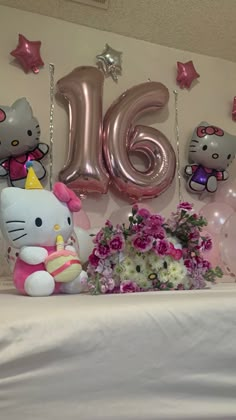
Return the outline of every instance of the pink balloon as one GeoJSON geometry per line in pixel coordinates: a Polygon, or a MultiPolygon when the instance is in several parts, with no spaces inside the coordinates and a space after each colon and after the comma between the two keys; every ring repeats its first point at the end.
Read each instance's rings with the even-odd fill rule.
{"type": "MultiPolygon", "coordinates": [[[[123,223],[127,225],[129,222],[129,217],[132,216],[132,206],[125,206],[116,210],[112,213],[108,219],[109,219],[114,226],[115,226],[118,224],[123,224],[123,223]]],[[[144,203],[139,203],[141,202],[137,203],[139,209],[141,209],[143,208],[147,210],[151,213],[155,213],[153,209],[148,205],[144,203]]]]}
{"type": "Polygon", "coordinates": [[[59,175],[60,180],[79,193],[84,194],[95,192],[104,194],[108,192],[109,176],[104,165],[102,153],[102,95],[104,79],[104,75],[96,67],[77,67],[69,74],[58,81],[57,86],[59,93],[63,95],[67,100],[69,104],[70,118],[70,129],[68,155],[66,163],[59,175]]]}
{"type": "Polygon", "coordinates": [[[78,212],[73,213],[73,220],[74,226],[79,227],[85,230],[87,230],[91,228],[90,220],[88,216],[84,210],[82,209],[78,212]]]}
{"type": "Polygon", "coordinates": [[[200,214],[206,219],[208,223],[207,228],[206,228],[208,232],[212,234],[219,235],[223,226],[226,221],[234,212],[234,211],[229,205],[222,203],[216,202],[218,203],[211,203],[206,205],[201,209],[200,214]]]}
{"type": "Polygon", "coordinates": [[[185,63],[177,62],[177,66],[178,72],[176,80],[180,87],[181,88],[190,88],[193,81],[194,80],[200,77],[200,76],[196,71],[192,61],[190,61],[185,63]]]}
{"type": "Polygon", "coordinates": [[[39,67],[43,66],[44,64],[40,54],[41,41],[30,41],[21,34],[19,34],[19,37],[18,44],[15,50],[11,51],[11,55],[15,57],[20,63],[26,73],[27,73],[31,70],[35,73],[39,73],[39,67]]]}
{"type": "Polygon", "coordinates": [[[169,93],[167,88],[163,84],[155,82],[148,82],[133,87],[124,93],[111,105],[106,114],[104,119],[103,142],[104,153],[108,169],[116,188],[133,200],[138,200],[156,197],[162,193],[170,186],[175,174],[176,160],[175,153],[168,139],[159,131],[151,127],[139,126],[134,126],[134,121],[146,113],[152,110],[159,110],[165,106],[169,99],[169,93]],[[144,171],[140,171],[133,166],[130,160],[129,153],[135,151],[140,153],[148,159],[148,169],[144,171]]]}
{"type": "Polygon", "coordinates": [[[235,180],[228,181],[223,184],[220,184],[218,188],[217,192],[214,198],[214,201],[221,202],[222,202],[228,205],[234,209],[235,211],[236,209],[236,180],[234,179],[235,180]]]}
{"type": "Polygon", "coordinates": [[[235,255],[236,233],[236,213],[234,212],[227,220],[224,225],[221,231],[220,240],[220,245],[221,257],[224,264],[225,265],[226,273],[233,276],[234,277],[236,277],[236,259],[235,255]]]}

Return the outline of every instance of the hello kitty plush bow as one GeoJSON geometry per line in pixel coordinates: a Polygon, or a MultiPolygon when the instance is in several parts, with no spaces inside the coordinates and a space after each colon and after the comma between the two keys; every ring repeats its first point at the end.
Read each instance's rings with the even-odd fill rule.
{"type": "Polygon", "coordinates": [[[206,126],[208,127],[203,126],[199,126],[197,129],[197,136],[201,138],[207,135],[214,135],[214,134],[218,136],[222,136],[224,135],[224,131],[221,129],[217,127],[213,126],[206,126]]]}
{"type": "Polygon", "coordinates": [[[62,202],[66,203],[68,207],[71,212],[78,212],[81,208],[81,201],[72,190],[71,190],[64,184],[60,182],[55,183],[55,184],[53,188],[53,192],[56,197],[62,202]]]}

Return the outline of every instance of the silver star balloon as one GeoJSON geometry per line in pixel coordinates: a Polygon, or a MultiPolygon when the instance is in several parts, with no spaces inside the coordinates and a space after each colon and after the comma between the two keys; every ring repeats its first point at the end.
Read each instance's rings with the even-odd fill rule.
{"type": "Polygon", "coordinates": [[[102,70],[107,78],[110,74],[112,78],[116,83],[118,80],[118,75],[121,75],[122,71],[122,65],[121,61],[122,52],[120,52],[112,48],[107,44],[106,44],[104,49],[102,53],[96,56],[97,61],[97,65],[100,70],[102,70]]]}

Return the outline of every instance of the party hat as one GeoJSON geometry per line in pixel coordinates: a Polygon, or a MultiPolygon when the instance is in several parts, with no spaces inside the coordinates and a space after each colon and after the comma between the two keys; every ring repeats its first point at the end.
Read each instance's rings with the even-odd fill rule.
{"type": "Polygon", "coordinates": [[[27,190],[34,189],[43,189],[43,188],[39,180],[36,175],[31,161],[28,161],[26,165],[28,172],[25,185],[25,189],[29,189],[27,190]]]}

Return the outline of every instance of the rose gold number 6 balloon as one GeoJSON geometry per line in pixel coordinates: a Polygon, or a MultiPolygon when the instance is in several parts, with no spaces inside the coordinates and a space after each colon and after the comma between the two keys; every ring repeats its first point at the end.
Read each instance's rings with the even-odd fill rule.
{"type": "Polygon", "coordinates": [[[70,126],[68,157],[65,165],[59,175],[60,180],[71,187],[73,190],[83,194],[94,192],[103,193],[107,192],[109,181],[109,176],[104,166],[102,154],[102,100],[104,76],[96,67],[77,67],[69,74],[58,81],[57,86],[58,90],[67,100],[69,104],[70,126]]]}
{"type": "Polygon", "coordinates": [[[104,118],[103,141],[104,153],[109,172],[115,185],[119,191],[125,193],[133,200],[157,197],[169,187],[175,174],[176,160],[175,153],[168,139],[159,131],[153,128],[139,125],[135,127],[133,122],[144,114],[152,110],[159,110],[165,106],[169,99],[169,93],[167,88],[163,84],[156,82],[148,82],[133,87],[120,96],[111,106],[108,110],[104,118]],[[141,171],[135,168],[131,162],[129,157],[129,153],[134,151],[139,152],[148,158],[148,167],[146,171],[141,171]]]}

